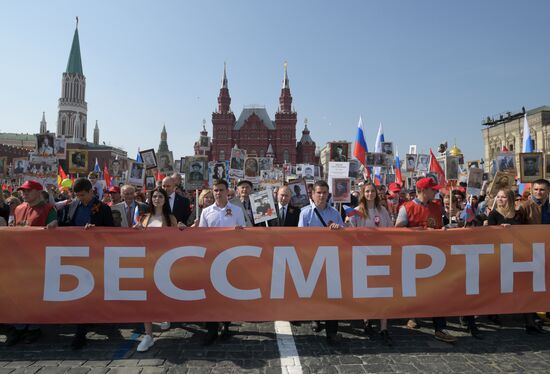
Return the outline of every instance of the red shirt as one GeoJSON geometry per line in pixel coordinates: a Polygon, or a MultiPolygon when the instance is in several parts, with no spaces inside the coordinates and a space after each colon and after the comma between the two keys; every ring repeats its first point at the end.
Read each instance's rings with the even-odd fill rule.
{"type": "Polygon", "coordinates": [[[437,202],[431,201],[426,204],[419,203],[414,201],[405,202],[404,206],[407,213],[408,222],[407,227],[419,227],[439,229],[443,227],[442,212],[441,205],[437,202]]]}
{"type": "Polygon", "coordinates": [[[45,226],[49,223],[48,221],[48,217],[54,206],[48,203],[41,203],[35,206],[31,206],[25,202],[16,207],[14,214],[15,221],[15,225],[34,226],[45,226]]]}

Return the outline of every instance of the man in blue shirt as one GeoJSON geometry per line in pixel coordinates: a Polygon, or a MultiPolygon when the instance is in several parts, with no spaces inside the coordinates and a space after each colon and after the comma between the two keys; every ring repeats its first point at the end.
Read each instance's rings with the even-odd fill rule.
{"type": "MultiPolygon", "coordinates": [[[[325,181],[319,180],[313,185],[312,198],[313,202],[309,205],[302,208],[299,219],[298,227],[327,227],[332,230],[336,230],[340,229],[344,226],[341,215],[335,208],[328,206],[327,202],[329,194],[329,186],[325,181]]],[[[326,336],[329,344],[337,343],[338,337],[337,333],[338,329],[338,320],[325,321],[326,336]]],[[[314,330],[318,332],[321,330],[319,321],[316,321],[317,325],[314,330]]]]}

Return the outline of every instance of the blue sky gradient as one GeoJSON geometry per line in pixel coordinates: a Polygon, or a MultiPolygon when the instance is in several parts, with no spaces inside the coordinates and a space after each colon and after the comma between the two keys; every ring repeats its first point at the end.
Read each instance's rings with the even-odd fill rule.
{"type": "Polygon", "coordinates": [[[0,6],[0,44],[2,60],[0,72],[0,132],[37,132],[43,110],[50,130],[55,132],[58,100],[61,92],[61,76],[67,64],[77,14],[80,19],[79,31],[84,73],[87,79],[89,140],[95,120],[99,121],[102,141],[122,147],[134,158],[137,148],[157,148],[163,123],[168,130],[168,142],[176,157],[190,155],[204,118],[211,133],[211,114],[216,106],[224,60],[228,65],[228,77],[233,110],[237,118],[244,105],[265,105],[272,119],[277,108],[283,74],[283,62],[287,61],[294,107],[298,113],[297,138],[301,136],[304,118],[308,118],[312,138],[320,145],[332,140],[354,140],[359,115],[363,116],[368,147],[372,150],[379,122],[383,123],[386,140],[398,143],[400,155],[406,153],[409,144],[417,144],[419,151],[435,148],[441,141],[457,142],[468,160],[482,157],[481,119],[489,115],[549,104],[550,62],[548,44],[550,2],[542,0],[509,1],[505,0],[465,1],[283,1],[271,2],[238,0],[234,1],[100,1],[93,2],[49,1],[3,2],[0,6]]]}

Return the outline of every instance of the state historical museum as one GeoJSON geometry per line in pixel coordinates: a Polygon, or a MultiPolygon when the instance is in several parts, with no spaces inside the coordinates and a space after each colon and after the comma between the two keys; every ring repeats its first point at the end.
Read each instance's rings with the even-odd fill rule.
{"type": "Polygon", "coordinates": [[[279,107],[273,122],[264,107],[244,107],[237,120],[230,108],[231,98],[229,94],[227,76],[225,66],[220,92],[218,98],[218,110],[212,114],[213,134],[209,157],[210,161],[230,160],[231,148],[235,147],[246,150],[249,156],[266,157],[273,157],[275,165],[303,163],[315,164],[315,144],[306,125],[302,133],[302,137],[297,144],[296,135],[297,113],[292,110],[292,99],[286,65],[285,63],[283,84],[279,100],[279,107]]]}

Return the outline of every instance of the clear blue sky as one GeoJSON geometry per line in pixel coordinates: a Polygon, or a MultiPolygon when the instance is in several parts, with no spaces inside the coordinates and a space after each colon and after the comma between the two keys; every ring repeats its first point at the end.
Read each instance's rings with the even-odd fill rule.
{"type": "Polygon", "coordinates": [[[134,158],[137,148],[158,147],[162,125],[166,123],[169,145],[176,157],[192,154],[192,144],[198,138],[204,117],[211,133],[211,114],[216,106],[224,60],[228,65],[228,77],[233,110],[237,117],[245,104],[264,104],[273,119],[278,104],[284,61],[288,61],[290,84],[298,117],[297,138],[301,136],[304,118],[308,118],[312,137],[319,146],[330,140],[345,139],[353,141],[359,115],[363,116],[368,146],[372,150],[379,122],[383,123],[386,140],[398,143],[400,154],[406,153],[409,144],[417,144],[419,151],[434,147],[442,141],[457,142],[469,160],[482,157],[481,119],[493,114],[550,104],[549,1],[466,0],[460,1],[419,0],[413,1],[99,1],[36,1],[3,2],[0,6],[0,132],[37,132],[43,110],[50,130],[55,132],[58,100],[61,90],[61,76],[67,64],[77,14],[80,19],[79,30],[84,73],[87,79],[89,139],[96,119],[100,122],[101,140],[123,147],[134,158]]]}

